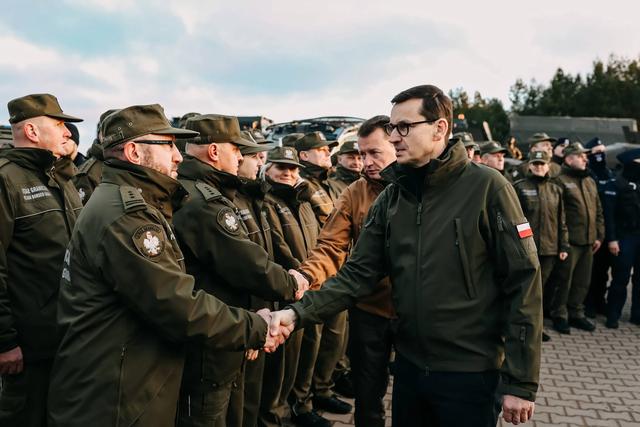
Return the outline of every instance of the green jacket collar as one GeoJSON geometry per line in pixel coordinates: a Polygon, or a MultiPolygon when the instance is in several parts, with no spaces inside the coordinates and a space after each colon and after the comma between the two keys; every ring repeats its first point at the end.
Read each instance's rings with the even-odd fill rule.
{"type": "Polygon", "coordinates": [[[562,173],[566,175],[581,179],[587,177],[591,176],[590,175],[588,168],[583,170],[578,169],[574,169],[570,167],[563,163],[562,168],[562,173]]]}
{"type": "Polygon", "coordinates": [[[178,181],[168,176],[149,168],[124,161],[113,159],[105,160],[105,166],[103,171],[102,182],[110,183],[121,186],[125,185],[134,187],[139,189],[146,202],[156,208],[164,215],[167,220],[171,219],[174,211],[179,207],[187,192],[178,181]]]}
{"type": "Polygon", "coordinates": [[[470,162],[463,144],[458,141],[452,141],[446,147],[443,153],[436,159],[431,160],[429,163],[421,168],[412,168],[401,165],[395,162],[390,165],[381,172],[383,179],[389,182],[397,184],[413,192],[416,177],[422,181],[421,192],[427,188],[437,186],[443,186],[455,180],[460,175],[470,162]]]}
{"type": "Polygon", "coordinates": [[[208,164],[199,160],[192,156],[184,155],[184,159],[179,166],[178,171],[179,177],[184,179],[201,181],[213,186],[217,189],[228,199],[232,201],[235,197],[236,192],[240,187],[242,183],[240,179],[236,176],[219,170],[208,164]]]}
{"type": "Polygon", "coordinates": [[[341,165],[337,165],[335,173],[333,177],[334,178],[350,184],[354,182],[360,178],[361,174],[357,172],[352,171],[346,168],[341,165]]]}
{"type": "Polygon", "coordinates": [[[300,163],[305,167],[300,169],[300,175],[304,178],[310,179],[309,178],[317,180],[323,182],[327,180],[329,170],[309,162],[301,160],[300,163]]]}
{"type": "Polygon", "coordinates": [[[50,176],[53,173],[66,181],[75,175],[76,170],[70,158],[66,157],[57,158],[48,150],[36,148],[9,148],[11,149],[0,150],[0,157],[7,159],[23,168],[45,173],[50,176]]]}

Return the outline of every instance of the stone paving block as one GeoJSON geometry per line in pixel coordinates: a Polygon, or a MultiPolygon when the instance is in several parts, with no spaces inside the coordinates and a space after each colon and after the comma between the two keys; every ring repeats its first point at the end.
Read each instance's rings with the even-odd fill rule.
{"type": "Polygon", "coordinates": [[[564,416],[555,414],[551,414],[551,419],[553,424],[563,423],[572,424],[585,425],[583,420],[582,417],[574,416],[564,416]]]}
{"type": "Polygon", "coordinates": [[[621,424],[613,420],[606,420],[598,419],[586,418],[585,417],[583,426],[596,427],[617,427],[621,424]]]}

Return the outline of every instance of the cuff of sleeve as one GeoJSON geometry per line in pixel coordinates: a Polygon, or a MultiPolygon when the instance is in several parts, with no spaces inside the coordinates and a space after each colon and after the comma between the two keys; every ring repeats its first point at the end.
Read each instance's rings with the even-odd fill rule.
{"type": "Polygon", "coordinates": [[[19,346],[18,345],[15,341],[8,341],[4,342],[0,342],[0,353],[4,353],[14,349],[19,346]]]}
{"type": "MultiPolygon", "coordinates": [[[[510,395],[534,402],[536,398],[536,392],[531,389],[533,385],[526,385],[510,384],[500,383],[498,386],[498,394],[503,395],[510,395]]],[[[537,389],[537,385],[535,388],[537,389]]]]}
{"type": "Polygon", "coordinates": [[[296,319],[295,326],[294,330],[298,330],[302,328],[303,328],[304,318],[304,309],[300,304],[296,303],[297,304],[288,305],[283,308],[285,309],[289,309],[294,311],[296,315],[296,319]]]}
{"type": "Polygon", "coordinates": [[[259,315],[251,312],[250,314],[254,319],[255,326],[254,329],[256,332],[252,340],[251,344],[246,347],[253,349],[262,349],[266,342],[269,331],[269,326],[265,320],[259,315]]]}

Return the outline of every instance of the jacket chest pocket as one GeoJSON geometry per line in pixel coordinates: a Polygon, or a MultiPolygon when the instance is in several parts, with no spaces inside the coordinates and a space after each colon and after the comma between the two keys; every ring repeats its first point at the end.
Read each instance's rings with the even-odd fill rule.
{"type": "Polygon", "coordinates": [[[32,185],[23,185],[19,191],[17,197],[16,214],[15,219],[18,226],[27,228],[41,220],[43,215],[48,213],[55,212],[63,213],[64,211],[59,202],[49,188],[41,184],[34,184],[32,185]]]}
{"type": "Polygon", "coordinates": [[[454,218],[455,238],[455,243],[458,252],[466,287],[467,296],[471,299],[476,299],[477,293],[471,272],[471,268],[465,243],[465,239],[463,231],[461,219],[459,218],[454,218]]]}

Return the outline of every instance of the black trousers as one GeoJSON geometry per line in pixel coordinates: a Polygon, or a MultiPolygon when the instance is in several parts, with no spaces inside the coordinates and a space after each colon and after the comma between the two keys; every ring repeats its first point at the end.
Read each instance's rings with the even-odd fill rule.
{"type": "Polygon", "coordinates": [[[355,394],[355,426],[360,427],[385,427],[385,410],[383,404],[383,399],[388,385],[389,377],[388,367],[392,344],[391,320],[383,317],[368,313],[357,308],[352,308],[349,312],[350,329],[349,338],[349,345],[352,376],[355,394]]]}
{"type": "Polygon", "coordinates": [[[392,409],[393,427],[495,427],[502,404],[496,394],[499,377],[497,370],[474,373],[460,372],[427,372],[414,365],[401,355],[396,353],[395,371],[392,401],[392,409]]]}
{"type": "Polygon", "coordinates": [[[47,425],[47,403],[49,384],[49,378],[53,360],[48,359],[40,361],[25,362],[23,371],[19,374],[2,376],[2,387],[0,387],[0,426],[43,427],[47,425]]]}
{"type": "Polygon", "coordinates": [[[609,281],[609,272],[614,258],[609,251],[606,241],[601,248],[594,254],[590,287],[585,302],[586,309],[598,313],[604,313],[606,305],[605,296],[607,290],[607,285],[609,281]]]}

